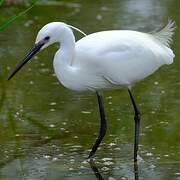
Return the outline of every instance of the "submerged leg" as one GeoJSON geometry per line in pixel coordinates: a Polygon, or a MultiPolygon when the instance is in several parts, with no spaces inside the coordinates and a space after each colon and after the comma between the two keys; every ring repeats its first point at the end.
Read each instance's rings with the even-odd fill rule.
{"type": "Polygon", "coordinates": [[[106,133],[107,129],[107,123],[104,107],[103,96],[101,95],[97,92],[98,103],[99,105],[99,109],[101,120],[100,128],[98,137],[97,138],[95,144],[94,144],[90,153],[88,157],[89,158],[91,158],[95,155],[96,151],[98,148],[106,133]]]}
{"type": "Polygon", "coordinates": [[[94,161],[93,160],[92,158],[89,162],[90,165],[92,170],[93,170],[93,171],[95,175],[98,180],[104,180],[96,165],[94,161]]]}
{"type": "Polygon", "coordinates": [[[134,98],[130,90],[131,89],[128,89],[129,95],[131,99],[131,103],[132,102],[135,114],[134,118],[135,122],[135,135],[134,139],[135,137],[134,142],[134,162],[137,162],[137,156],[139,141],[140,127],[140,123],[141,115],[139,110],[137,106],[134,98]]]}

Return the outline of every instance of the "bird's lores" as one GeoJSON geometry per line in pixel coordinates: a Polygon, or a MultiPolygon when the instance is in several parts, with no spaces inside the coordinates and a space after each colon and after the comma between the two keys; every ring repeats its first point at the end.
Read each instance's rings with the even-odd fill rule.
{"type": "Polygon", "coordinates": [[[61,22],[53,22],[46,25],[40,30],[37,36],[35,44],[28,54],[26,56],[16,67],[16,68],[9,77],[10,80],[15,74],[25,64],[39,51],[56,42],[61,44],[60,49],[56,52],[53,63],[55,72],[58,79],[64,86],[72,90],[79,91],[86,91],[88,90],[96,92],[98,99],[101,121],[100,131],[95,143],[88,157],[92,158],[106,133],[107,125],[106,115],[104,110],[103,97],[100,92],[105,89],[111,89],[123,87],[127,88],[134,108],[135,114],[134,118],[135,122],[135,132],[134,155],[134,161],[137,162],[137,154],[139,141],[140,123],[140,113],[131,92],[131,87],[137,82],[152,74],[154,72],[161,66],[165,64],[172,64],[174,56],[173,51],[169,48],[175,26],[173,21],[169,21],[167,25],[163,29],[158,32],[152,33],[144,33],[136,31],[126,30],[114,30],[98,32],[88,35],[75,42],[75,38],[71,28],[74,27],[61,22]]]}

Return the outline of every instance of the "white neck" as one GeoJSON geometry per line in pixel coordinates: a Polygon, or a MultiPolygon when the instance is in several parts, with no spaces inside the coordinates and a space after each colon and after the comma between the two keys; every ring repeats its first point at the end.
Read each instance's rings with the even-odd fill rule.
{"type": "Polygon", "coordinates": [[[61,56],[61,59],[58,60],[61,61],[61,62],[66,64],[67,65],[71,65],[72,63],[75,51],[75,39],[74,35],[72,31],[69,27],[65,27],[63,32],[61,33],[63,34],[60,34],[58,42],[60,43],[60,48],[57,53],[58,53],[58,55],[60,50],[60,55],[58,56],[61,56]]]}
{"type": "Polygon", "coordinates": [[[56,53],[54,58],[54,62],[53,63],[55,72],[58,78],[65,87],[70,86],[65,83],[68,82],[69,82],[69,77],[73,77],[73,73],[72,75],[70,74],[74,72],[71,71],[72,67],[72,63],[74,58],[75,52],[75,38],[72,31],[69,27],[65,27],[63,31],[59,36],[59,39],[56,40],[60,43],[60,48],[56,53]]]}

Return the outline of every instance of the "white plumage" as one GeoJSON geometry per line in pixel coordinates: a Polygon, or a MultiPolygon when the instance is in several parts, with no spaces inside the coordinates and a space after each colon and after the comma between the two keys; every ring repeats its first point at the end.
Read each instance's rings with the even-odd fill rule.
{"type": "MultiPolygon", "coordinates": [[[[59,81],[66,87],[70,89],[79,91],[88,90],[95,90],[102,89],[117,88],[121,86],[130,87],[135,83],[150,75],[164,64],[172,64],[174,56],[173,51],[169,48],[169,44],[172,38],[174,27],[174,22],[170,21],[165,28],[158,32],[151,34],[127,30],[116,30],[99,32],[88,35],[76,42],[75,41],[74,36],[67,24],[57,22],[48,24],[42,28],[38,35],[37,42],[46,36],[50,36],[56,35],[56,42],[61,43],[61,48],[57,52],[54,59],[54,68],[59,81]],[[56,33],[52,32],[55,28],[56,33]]],[[[51,40],[47,46],[52,43],[51,40]]]]}
{"type": "Polygon", "coordinates": [[[153,33],[144,33],[136,31],[126,30],[116,30],[97,32],[86,36],[76,42],[72,30],[72,28],[79,31],[85,35],[82,31],[77,28],[61,22],[53,22],[46,25],[40,30],[37,36],[35,45],[22,62],[17,66],[15,71],[11,75],[9,79],[27,62],[40,50],[41,50],[56,42],[60,44],[60,49],[56,52],[53,63],[55,72],[60,82],[67,88],[78,91],[85,91],[89,90],[96,91],[104,89],[110,89],[124,87],[131,88],[132,85],[150,75],[160,67],[165,64],[171,64],[173,61],[174,55],[169,46],[171,42],[175,26],[173,21],[169,21],[168,23],[161,31],[153,33]]]}

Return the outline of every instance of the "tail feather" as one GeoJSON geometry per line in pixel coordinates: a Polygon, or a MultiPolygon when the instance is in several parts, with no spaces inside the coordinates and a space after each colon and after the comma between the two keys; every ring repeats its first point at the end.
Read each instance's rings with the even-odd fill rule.
{"type": "Polygon", "coordinates": [[[168,47],[169,47],[172,42],[172,37],[174,33],[175,27],[176,29],[175,22],[176,21],[170,20],[169,20],[167,25],[161,30],[157,32],[153,33],[153,36],[158,39],[161,43],[168,47]]]}

